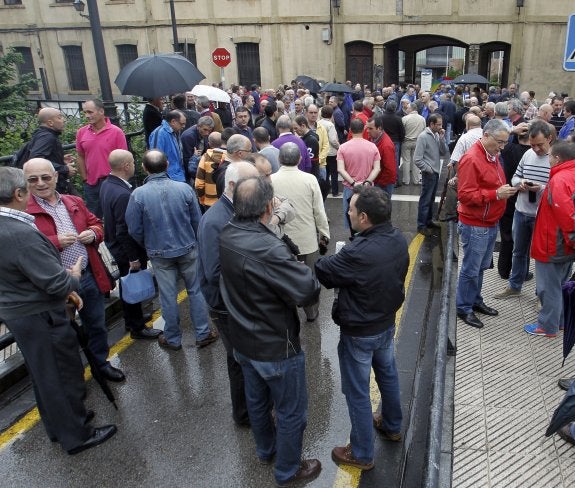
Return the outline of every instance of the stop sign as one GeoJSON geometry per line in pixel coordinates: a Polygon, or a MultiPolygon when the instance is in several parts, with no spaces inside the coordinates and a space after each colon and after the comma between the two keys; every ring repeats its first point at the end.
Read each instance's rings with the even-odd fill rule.
{"type": "Polygon", "coordinates": [[[215,49],[212,53],[212,60],[217,67],[223,68],[229,65],[231,61],[231,56],[229,51],[224,48],[220,47],[215,49]]]}

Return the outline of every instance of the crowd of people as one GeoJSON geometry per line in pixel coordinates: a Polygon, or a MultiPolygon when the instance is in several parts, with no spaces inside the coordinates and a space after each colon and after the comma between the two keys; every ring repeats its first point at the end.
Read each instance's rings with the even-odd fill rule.
{"type": "MultiPolygon", "coordinates": [[[[374,90],[349,83],[349,93],[315,95],[296,83],[275,89],[230,87],[230,104],[214,104],[206,97],[186,93],[148,101],[142,114],[147,150],[143,157],[144,185],[135,189],[131,183],[136,164],[121,129],[109,122],[100,99],[87,100],[82,107],[88,123],[77,131],[76,158],[64,154],[59,138],[65,121],[58,109],[42,108],[23,168],[0,168],[0,243],[12,255],[0,264],[0,315],[13,333],[30,369],[40,413],[49,437],[72,455],[104,442],[116,433],[116,426],[90,427],[94,413],[86,410],[80,358],[66,312],[66,299],[74,298],[100,372],[108,381],[126,381],[124,373],[110,364],[103,296],[115,286],[97,249],[103,242],[117,262],[121,277],[152,266],[158,286],[165,325],[163,331],[147,327],[141,304],[122,303],[125,324],[133,339],[156,340],[161,347],[176,354],[182,347],[177,278],[183,278],[198,349],[223,339],[234,423],[252,429],[260,462],[273,465],[278,486],[314,479],[322,469],[318,459],[300,460],[307,410],[304,355],[299,340],[300,324],[297,307],[302,307],[307,323],[317,321],[320,284],[338,291],[331,316],[342,332],[338,349],[342,382],[351,420],[350,444],[332,449],[333,462],[368,470],[374,467],[374,427],[386,441],[401,441],[402,422],[399,386],[394,356],[395,315],[404,300],[404,282],[409,261],[406,240],[391,223],[391,196],[401,185],[421,185],[416,231],[430,237],[441,225],[433,219],[433,207],[443,163],[448,161],[450,198],[446,199],[444,219],[457,219],[463,255],[457,288],[457,316],[470,327],[484,327],[476,314],[497,315],[497,310],[485,304],[481,292],[484,271],[490,267],[498,230],[502,238],[498,271],[510,283],[494,300],[519,295],[524,281],[530,279],[529,256],[534,258],[540,309],[537,323],[524,325],[526,333],[554,338],[563,323],[561,284],[569,279],[575,254],[575,172],[575,101],[553,93],[539,106],[531,92],[516,93],[516,86],[485,91],[441,84],[431,93],[412,85],[374,90]],[[339,193],[342,180],[343,219],[352,238],[338,254],[324,257],[331,237],[324,200],[339,193]],[[383,399],[377,413],[371,413],[369,385],[372,367],[383,399]],[[77,195],[69,180],[77,174],[83,180],[83,198],[77,195]],[[388,259],[380,260],[380,248],[390,249],[388,259]]],[[[561,433],[575,445],[575,425],[561,433]]]]}

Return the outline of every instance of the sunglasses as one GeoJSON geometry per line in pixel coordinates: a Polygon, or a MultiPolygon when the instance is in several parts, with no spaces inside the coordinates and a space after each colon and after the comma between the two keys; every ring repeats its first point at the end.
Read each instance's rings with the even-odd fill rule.
{"type": "Polygon", "coordinates": [[[43,175],[39,176],[32,176],[26,179],[29,184],[35,184],[39,182],[40,179],[43,182],[51,182],[54,177],[51,175],[43,175]]]}

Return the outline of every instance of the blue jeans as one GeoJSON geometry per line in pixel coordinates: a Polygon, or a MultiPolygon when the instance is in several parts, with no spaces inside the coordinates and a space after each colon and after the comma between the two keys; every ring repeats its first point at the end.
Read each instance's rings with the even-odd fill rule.
{"type": "Polygon", "coordinates": [[[319,178],[323,181],[325,181],[327,178],[327,170],[326,166],[322,167],[319,167],[319,178]]]}
{"type": "Polygon", "coordinates": [[[447,123],[446,125],[445,140],[446,143],[449,147],[449,145],[451,142],[452,129],[452,125],[451,123],[447,123]]]}
{"type": "Polygon", "coordinates": [[[89,185],[88,183],[84,183],[84,196],[87,209],[92,213],[102,220],[103,217],[103,211],[100,204],[100,199],[99,195],[100,191],[100,187],[103,180],[103,177],[94,185],[89,185]]]}
{"type": "Polygon", "coordinates": [[[558,333],[560,326],[564,325],[562,284],[570,278],[572,265],[572,262],[556,263],[542,262],[535,260],[535,265],[537,296],[539,297],[542,306],[539,312],[537,322],[540,328],[544,329],[548,333],[554,334],[558,333]]]}
{"type": "Polygon", "coordinates": [[[257,456],[263,460],[270,460],[276,454],[274,473],[278,482],[285,482],[299,470],[302,452],[303,434],[307,424],[307,394],[305,372],[305,358],[303,352],[289,358],[278,361],[268,362],[255,361],[234,350],[234,354],[242,369],[244,375],[246,399],[252,431],[255,439],[257,456]],[[275,426],[271,413],[275,407],[276,417],[275,426]]]}
{"type": "Polygon", "coordinates": [[[382,186],[380,185],[376,185],[388,194],[391,200],[391,198],[393,193],[394,187],[395,189],[395,184],[389,184],[387,185],[382,186]]]}
{"type": "Polygon", "coordinates": [[[399,176],[399,171],[401,155],[401,142],[394,142],[395,151],[396,167],[396,183],[400,182],[402,180],[399,176]]]}
{"type": "Polygon", "coordinates": [[[82,275],[78,292],[83,301],[83,306],[79,313],[82,323],[88,335],[88,348],[96,358],[99,367],[101,367],[107,364],[107,358],[109,353],[108,338],[108,332],[105,317],[105,303],[104,296],[98,287],[89,265],[87,266],[82,275]]]}
{"type": "Polygon", "coordinates": [[[348,186],[343,186],[343,196],[342,194],[343,207],[344,229],[350,229],[350,222],[348,214],[349,207],[351,199],[353,195],[353,190],[347,187],[348,186]]]}
{"type": "Polygon", "coordinates": [[[456,301],[457,312],[468,314],[472,312],[473,305],[478,305],[483,303],[483,299],[481,293],[484,271],[490,267],[492,260],[492,256],[498,229],[497,225],[490,227],[484,227],[467,225],[460,222],[458,225],[458,230],[463,249],[463,258],[457,286],[456,301]]]}
{"type": "Polygon", "coordinates": [[[535,221],[535,217],[532,217],[515,210],[513,220],[512,228],[513,244],[512,267],[508,285],[515,290],[521,290],[524,281],[529,269],[529,254],[535,221]]]}
{"type": "Polygon", "coordinates": [[[201,292],[197,268],[198,264],[198,252],[195,246],[190,252],[184,255],[172,258],[163,258],[155,257],[151,259],[160,294],[160,301],[162,309],[162,315],[165,321],[164,336],[168,343],[180,346],[182,334],[180,327],[179,307],[177,301],[178,290],[177,283],[178,274],[182,275],[188,295],[190,316],[195,330],[196,340],[204,340],[210,333],[208,321],[208,309],[204,298],[201,292]]]}
{"type": "Polygon", "coordinates": [[[383,428],[387,431],[398,434],[401,430],[402,417],[398,376],[395,362],[394,349],[394,342],[395,326],[377,335],[368,337],[354,337],[341,334],[338,346],[338,350],[342,387],[342,391],[346,398],[351,424],[350,440],[354,457],[363,463],[371,463],[374,458],[374,433],[371,401],[370,396],[370,374],[372,367],[379,388],[383,404],[382,410],[383,428]]]}
{"type": "Polygon", "coordinates": [[[434,171],[431,173],[421,172],[422,182],[421,193],[418,206],[417,226],[417,230],[425,228],[433,222],[433,207],[439,179],[439,175],[434,171]]]}

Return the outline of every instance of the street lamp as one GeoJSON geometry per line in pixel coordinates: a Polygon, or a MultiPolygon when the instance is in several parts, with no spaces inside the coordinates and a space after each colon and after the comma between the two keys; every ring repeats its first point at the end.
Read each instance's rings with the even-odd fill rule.
{"type": "Polygon", "coordinates": [[[89,16],[82,13],[86,5],[82,0],[75,0],[73,4],[74,8],[80,15],[89,19],[94,47],[96,62],[105,114],[115,125],[119,125],[116,106],[113,100],[109,74],[104,45],[103,37],[98,8],[97,0],[87,0],[89,16]]]}
{"type": "Polygon", "coordinates": [[[179,43],[177,31],[176,15],[175,12],[174,0],[170,0],[170,10],[172,27],[173,35],[173,51],[178,53],[179,49],[179,43]]]}

